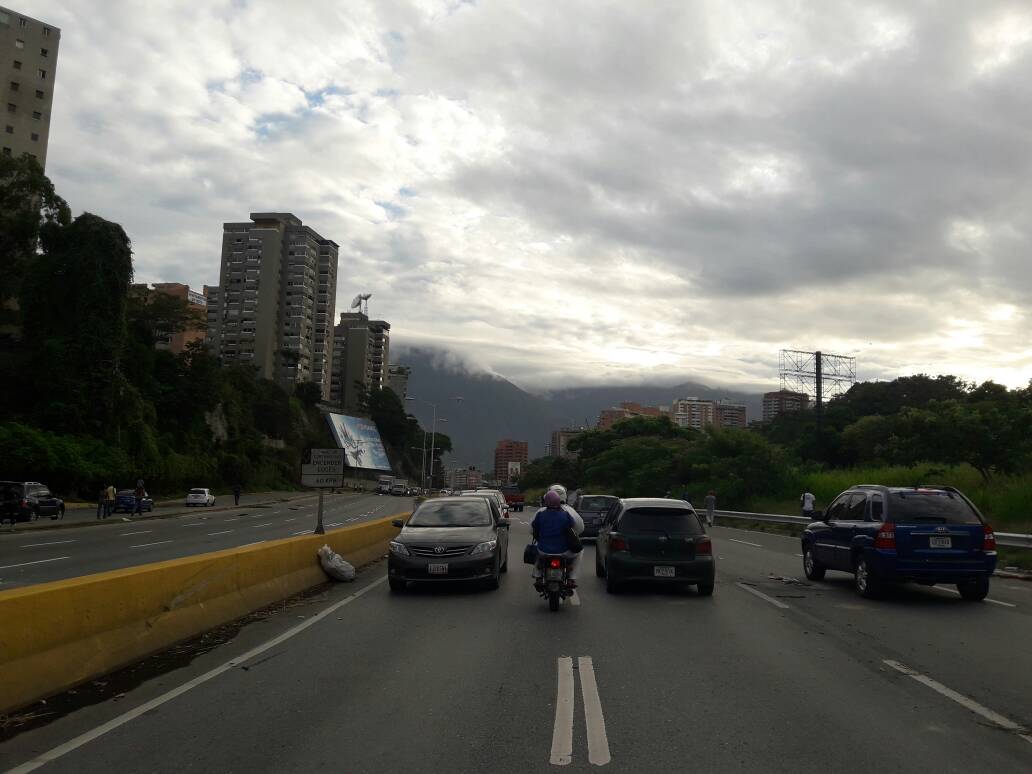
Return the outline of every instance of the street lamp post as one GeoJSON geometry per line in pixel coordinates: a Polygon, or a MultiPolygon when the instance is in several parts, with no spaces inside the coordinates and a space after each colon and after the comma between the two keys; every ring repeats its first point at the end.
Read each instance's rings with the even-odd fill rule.
{"type": "MultiPolygon", "coordinates": [[[[433,409],[433,417],[431,437],[431,444],[429,464],[429,473],[427,476],[432,487],[433,480],[432,477],[433,472],[435,444],[436,426],[438,421],[437,412],[437,405],[428,401],[411,396],[406,396],[405,400],[423,403],[429,406],[433,409]]],[[[426,470],[425,457],[424,460],[423,471],[425,475],[426,470]]],[[[442,417],[440,422],[447,422],[448,420],[442,417]]],[[[425,489],[426,478],[424,478],[423,483],[425,489]]],[[[424,431],[424,447],[425,445],[425,429],[424,431]]]]}

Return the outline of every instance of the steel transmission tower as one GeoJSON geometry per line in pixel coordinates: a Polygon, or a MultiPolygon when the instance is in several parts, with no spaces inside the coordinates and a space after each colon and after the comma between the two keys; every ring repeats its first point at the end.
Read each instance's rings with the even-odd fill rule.
{"type": "Polygon", "coordinates": [[[856,361],[854,357],[824,353],[792,350],[779,350],[779,372],[781,389],[796,392],[800,392],[813,396],[816,416],[817,450],[820,458],[822,443],[823,405],[824,401],[845,393],[856,381],[856,361]]]}

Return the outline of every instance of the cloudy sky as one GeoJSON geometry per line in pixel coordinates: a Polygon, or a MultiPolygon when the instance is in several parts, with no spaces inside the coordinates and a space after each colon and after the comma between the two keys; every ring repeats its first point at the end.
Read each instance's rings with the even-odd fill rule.
{"type": "Polygon", "coordinates": [[[123,224],[134,242],[139,280],[216,283],[223,221],[244,220],[250,211],[290,210],[340,246],[338,312],[359,292],[372,292],[371,313],[392,322],[394,344],[444,346],[529,388],[598,381],[670,381],[678,377],[739,386],[775,384],[780,347],[855,354],[861,379],[946,372],[1018,386],[1032,378],[1030,228],[1032,191],[1032,4],[1025,2],[801,2],[398,1],[347,2],[35,0],[25,10],[62,28],[48,171],[75,211],[90,210],[123,224]]]}

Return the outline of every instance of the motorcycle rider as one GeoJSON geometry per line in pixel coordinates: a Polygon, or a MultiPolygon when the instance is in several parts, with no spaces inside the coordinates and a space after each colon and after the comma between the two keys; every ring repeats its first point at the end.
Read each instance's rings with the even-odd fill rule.
{"type": "MultiPolygon", "coordinates": [[[[562,554],[569,560],[568,578],[571,586],[575,588],[580,564],[581,552],[569,552],[566,537],[566,530],[571,529],[578,535],[583,534],[584,524],[582,517],[566,503],[566,489],[559,484],[551,486],[542,499],[545,506],[536,512],[530,526],[541,553],[562,554]]],[[[541,571],[539,563],[535,562],[532,575],[536,588],[540,581],[541,571]]]]}

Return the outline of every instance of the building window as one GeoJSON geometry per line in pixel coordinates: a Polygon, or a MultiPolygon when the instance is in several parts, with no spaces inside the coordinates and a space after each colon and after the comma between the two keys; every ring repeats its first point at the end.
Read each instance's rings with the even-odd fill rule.
{"type": "Polygon", "coordinates": [[[19,70],[22,68],[22,62],[14,59],[13,64],[14,69],[19,70]]]}
{"type": "Polygon", "coordinates": [[[0,24],[5,25],[9,25],[9,13],[2,11],[0,11],[0,24]]]}
{"type": "Polygon", "coordinates": [[[20,86],[19,82],[12,81],[11,83],[10,81],[10,90],[13,91],[19,91],[20,87],[20,86]]]}
{"type": "Polygon", "coordinates": [[[46,38],[47,37],[49,37],[51,30],[49,27],[44,26],[42,30],[42,36],[46,38]]]}
{"type": "Polygon", "coordinates": [[[48,57],[48,49],[42,48],[40,50],[41,57],[45,57],[44,58],[48,57]]]}
{"type": "Polygon", "coordinates": [[[42,113],[38,111],[34,111],[32,114],[33,119],[36,120],[41,120],[42,118],[42,113]]]}
{"type": "Polygon", "coordinates": [[[6,134],[13,134],[14,132],[14,127],[10,125],[6,125],[5,130],[6,134]]]}
{"type": "Polygon", "coordinates": [[[31,141],[35,142],[39,140],[39,134],[37,133],[31,133],[31,141]]]}
{"type": "Polygon", "coordinates": [[[37,99],[43,99],[46,93],[42,90],[35,90],[35,95],[37,99]]]}
{"type": "Polygon", "coordinates": [[[38,69],[38,76],[41,80],[45,80],[47,75],[46,70],[42,69],[38,69]]]}
{"type": "Polygon", "coordinates": [[[17,107],[14,103],[8,103],[7,108],[8,112],[12,114],[16,113],[17,107]]]}
{"type": "Polygon", "coordinates": [[[27,19],[23,17],[20,20],[19,27],[23,28],[27,27],[27,19]]]}
{"type": "Polygon", "coordinates": [[[24,40],[18,39],[15,40],[15,45],[16,49],[24,49],[25,45],[24,40]]]}

